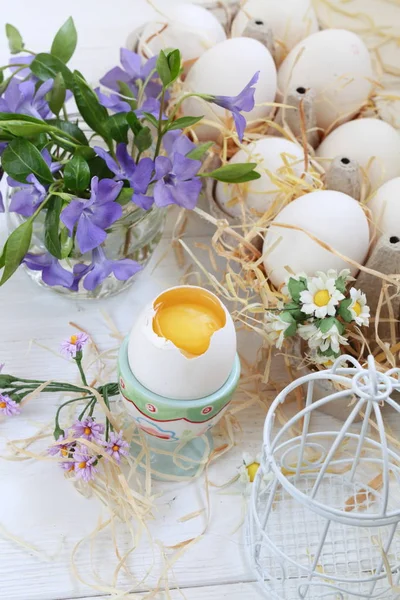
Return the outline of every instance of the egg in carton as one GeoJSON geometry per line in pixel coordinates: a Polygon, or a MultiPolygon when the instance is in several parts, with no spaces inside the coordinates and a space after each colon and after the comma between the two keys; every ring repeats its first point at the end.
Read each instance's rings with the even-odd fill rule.
{"type": "Polygon", "coordinates": [[[185,74],[196,60],[211,47],[226,39],[226,34],[223,27],[215,16],[204,7],[191,4],[183,4],[177,3],[168,7],[168,11],[158,10],[157,15],[154,19],[146,23],[131,33],[127,41],[127,47],[145,58],[149,58],[159,53],[161,49],[172,48],[178,48],[181,52],[185,74]]]}
{"type": "Polygon", "coordinates": [[[194,3],[203,7],[210,11],[220,22],[227,32],[230,31],[231,26],[232,22],[238,11],[242,3],[241,0],[195,0],[194,3]]]}

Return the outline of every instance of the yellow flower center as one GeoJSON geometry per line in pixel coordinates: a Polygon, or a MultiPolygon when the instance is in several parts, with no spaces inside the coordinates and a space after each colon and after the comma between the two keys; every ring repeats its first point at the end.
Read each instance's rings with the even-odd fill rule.
{"type": "Polygon", "coordinates": [[[4,402],[0,402],[0,408],[2,409],[6,408],[6,402],[2,401],[4,402]]]}
{"type": "Polygon", "coordinates": [[[353,310],[358,317],[361,313],[362,309],[361,310],[361,305],[356,301],[353,306],[353,310]]]}
{"type": "Polygon", "coordinates": [[[91,433],[91,428],[89,427],[85,427],[84,432],[85,435],[90,435],[91,433]]]}
{"type": "Polygon", "coordinates": [[[116,445],[113,445],[112,449],[114,452],[118,452],[119,450],[119,446],[115,444],[116,445]]]}
{"type": "Polygon", "coordinates": [[[78,466],[80,469],[84,469],[86,466],[86,462],[80,462],[78,465],[78,466]]]}
{"type": "Polygon", "coordinates": [[[326,306],[329,302],[331,297],[328,291],[329,290],[323,289],[325,290],[320,290],[315,294],[314,299],[314,303],[319,307],[326,306]]]}
{"type": "Polygon", "coordinates": [[[77,343],[78,337],[77,335],[72,335],[70,338],[70,343],[75,345],[77,343]]]}
{"type": "Polygon", "coordinates": [[[68,454],[68,452],[66,448],[64,447],[62,447],[60,451],[61,456],[66,457],[68,454]]]}
{"type": "Polygon", "coordinates": [[[246,467],[249,479],[251,483],[254,482],[255,477],[258,470],[260,466],[260,464],[256,462],[253,462],[253,463],[249,465],[246,467]]]}

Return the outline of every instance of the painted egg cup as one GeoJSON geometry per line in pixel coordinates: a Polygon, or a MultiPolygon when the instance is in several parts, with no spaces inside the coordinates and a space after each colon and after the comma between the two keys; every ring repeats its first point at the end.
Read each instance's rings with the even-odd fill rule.
{"type": "MultiPolygon", "coordinates": [[[[132,373],[128,360],[128,345],[129,339],[125,338],[120,350],[118,364],[120,390],[125,408],[140,430],[145,434],[150,453],[151,468],[153,477],[160,479],[190,478],[200,473],[213,447],[212,435],[208,432],[220,420],[227,408],[238,383],[240,375],[240,362],[237,354],[233,368],[225,384],[213,394],[197,400],[172,400],[153,393],[139,383],[132,373]]],[[[142,451],[142,445],[133,441],[131,447],[131,453],[136,456],[142,451]]],[[[143,467],[147,458],[143,458],[143,467]]]]}

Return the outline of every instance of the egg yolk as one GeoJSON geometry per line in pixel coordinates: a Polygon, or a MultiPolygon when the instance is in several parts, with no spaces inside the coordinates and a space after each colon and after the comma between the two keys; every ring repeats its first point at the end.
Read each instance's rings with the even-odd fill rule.
{"type": "Polygon", "coordinates": [[[224,327],[226,320],[225,313],[218,301],[204,290],[183,287],[171,290],[161,295],[155,302],[156,313],[153,320],[153,330],[157,335],[170,341],[183,352],[190,356],[198,356],[205,353],[209,347],[212,335],[218,330],[224,327]]]}
{"type": "Polygon", "coordinates": [[[320,290],[315,294],[314,299],[314,303],[319,307],[325,306],[329,303],[330,299],[330,295],[328,291],[329,290],[320,290]]]}

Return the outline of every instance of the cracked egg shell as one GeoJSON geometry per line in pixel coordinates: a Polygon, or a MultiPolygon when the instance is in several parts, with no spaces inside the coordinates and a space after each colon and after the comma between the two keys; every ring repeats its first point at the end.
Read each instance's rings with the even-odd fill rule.
{"type": "Polygon", "coordinates": [[[128,349],[128,360],[132,373],[141,384],[152,392],[166,398],[180,400],[193,400],[202,398],[212,394],[222,387],[227,380],[233,367],[236,354],[236,332],[231,315],[218,297],[207,290],[194,286],[178,286],[167,290],[146,306],[139,315],[130,334],[128,349]]]}

